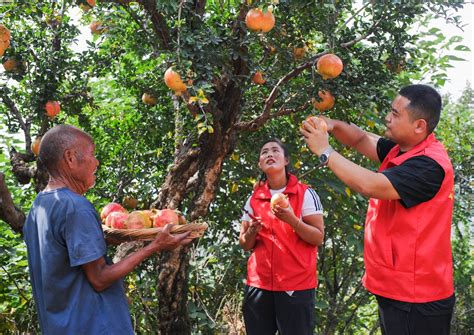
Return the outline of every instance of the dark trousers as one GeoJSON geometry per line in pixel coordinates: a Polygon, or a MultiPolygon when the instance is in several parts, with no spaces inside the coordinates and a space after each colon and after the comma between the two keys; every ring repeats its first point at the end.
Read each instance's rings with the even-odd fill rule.
{"type": "Polygon", "coordinates": [[[248,335],[274,335],[277,331],[282,335],[312,335],[314,330],[315,322],[314,314],[315,304],[315,289],[296,291],[290,296],[287,292],[273,291],[269,291],[249,286],[245,286],[243,309],[244,320],[246,329],[248,335]]]}
{"type": "Polygon", "coordinates": [[[426,311],[425,305],[421,304],[412,304],[406,303],[401,307],[391,303],[387,303],[378,299],[379,322],[383,335],[450,335],[450,325],[453,309],[447,311],[430,313],[426,311]]]}

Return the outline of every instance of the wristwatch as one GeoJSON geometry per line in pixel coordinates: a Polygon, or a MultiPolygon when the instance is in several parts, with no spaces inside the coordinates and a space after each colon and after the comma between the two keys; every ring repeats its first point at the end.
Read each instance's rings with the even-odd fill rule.
{"type": "Polygon", "coordinates": [[[319,156],[320,166],[325,166],[328,164],[329,156],[335,151],[330,145],[329,147],[325,149],[321,155],[319,156]]]}

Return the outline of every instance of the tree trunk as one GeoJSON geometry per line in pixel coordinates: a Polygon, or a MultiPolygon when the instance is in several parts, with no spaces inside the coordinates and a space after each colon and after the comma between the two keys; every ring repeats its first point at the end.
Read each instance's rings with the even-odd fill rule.
{"type": "MultiPolygon", "coordinates": [[[[241,92],[239,88],[230,82],[221,96],[214,97],[216,101],[223,102],[213,111],[215,120],[213,127],[215,132],[203,134],[200,138],[198,150],[192,146],[192,141],[186,146],[181,147],[175,159],[174,164],[164,183],[155,207],[162,208],[178,208],[185,197],[192,187],[195,196],[192,207],[188,211],[188,220],[193,221],[208,214],[209,205],[214,200],[223,165],[225,158],[233,152],[236,144],[235,130],[232,128],[241,113],[241,92]]],[[[177,250],[160,255],[160,261],[157,269],[159,281],[157,290],[160,298],[158,316],[159,327],[161,334],[191,334],[191,326],[187,310],[188,278],[189,260],[188,247],[184,247],[177,250]]]]}
{"type": "Polygon", "coordinates": [[[4,174],[0,172],[0,219],[8,223],[15,232],[22,234],[22,230],[25,220],[25,213],[16,207],[11,196],[11,194],[6,183],[4,174]]]}
{"type": "Polygon", "coordinates": [[[173,251],[161,253],[157,270],[158,278],[158,282],[157,293],[159,297],[158,325],[160,334],[191,334],[191,328],[190,320],[188,315],[187,306],[188,281],[187,279],[189,264],[189,247],[185,246],[173,251]]]}
{"type": "MultiPolygon", "coordinates": [[[[177,143],[174,162],[162,186],[156,202],[151,205],[155,208],[179,208],[186,196],[192,190],[195,195],[192,207],[188,208],[187,219],[191,222],[208,214],[209,205],[214,200],[223,165],[225,158],[233,152],[237,141],[235,124],[241,119],[242,90],[238,82],[229,79],[227,75],[223,74],[214,80],[214,93],[211,100],[214,102],[211,107],[204,108],[203,112],[212,114],[213,120],[213,133],[206,132],[200,135],[198,139],[189,137],[181,143],[177,143]]],[[[158,280],[157,290],[159,297],[158,328],[161,334],[191,334],[191,325],[187,309],[189,254],[189,247],[183,247],[173,251],[160,254],[157,268],[158,280]]],[[[248,75],[249,71],[248,66],[244,59],[238,58],[232,61],[233,74],[238,78],[248,75]]],[[[234,28],[238,36],[243,39],[246,33],[239,23],[243,21],[246,13],[245,5],[240,12],[234,28]]],[[[246,45],[238,47],[243,54],[247,53],[246,45]]],[[[187,107],[194,113],[191,105],[187,107]]]]}

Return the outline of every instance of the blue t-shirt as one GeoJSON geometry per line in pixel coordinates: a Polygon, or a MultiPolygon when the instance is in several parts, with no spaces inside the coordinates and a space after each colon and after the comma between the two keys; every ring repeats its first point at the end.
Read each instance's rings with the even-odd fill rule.
{"type": "Polygon", "coordinates": [[[123,281],[119,280],[102,292],[96,292],[80,266],[104,256],[109,265],[110,261],[106,256],[106,245],[98,216],[93,206],[86,198],[75,193],[66,188],[56,190],[39,193],[28,215],[24,228],[24,236],[27,247],[30,277],[41,327],[43,334],[88,334],[133,334],[129,309],[123,288],[123,281]]]}

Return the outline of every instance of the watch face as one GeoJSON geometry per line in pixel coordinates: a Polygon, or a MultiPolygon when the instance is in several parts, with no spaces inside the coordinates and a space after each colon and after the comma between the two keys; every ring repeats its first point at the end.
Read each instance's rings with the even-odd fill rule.
{"type": "Polygon", "coordinates": [[[319,159],[321,163],[323,163],[327,162],[328,158],[325,154],[322,154],[319,159]]]}

